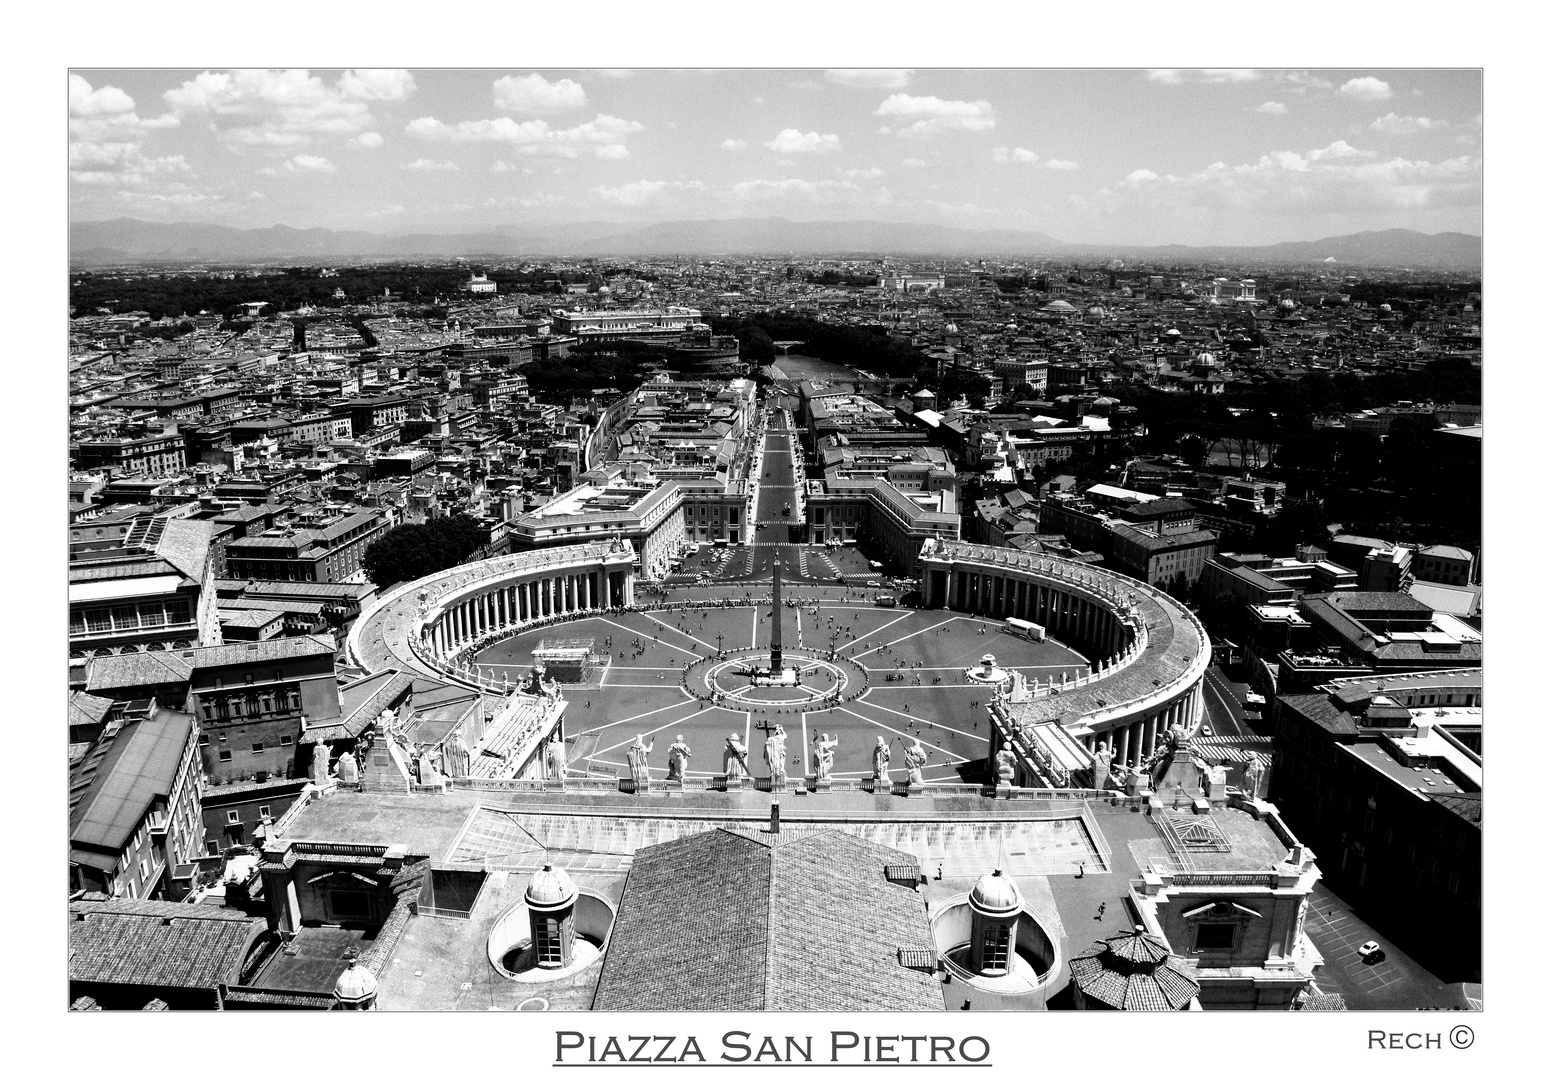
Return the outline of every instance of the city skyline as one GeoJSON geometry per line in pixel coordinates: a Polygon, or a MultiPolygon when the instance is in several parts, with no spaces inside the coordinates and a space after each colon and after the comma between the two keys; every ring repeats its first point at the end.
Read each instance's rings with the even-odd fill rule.
{"type": "Polygon", "coordinates": [[[664,221],[780,217],[798,221],[876,221],[1039,232],[1073,244],[1266,244],[1378,229],[1481,233],[1481,74],[1471,69],[779,70],[520,69],[244,71],[80,69],[70,74],[70,212],[75,222],[123,217],[256,228],[278,224],[386,233],[538,230],[599,221],[627,230],[664,221]]]}

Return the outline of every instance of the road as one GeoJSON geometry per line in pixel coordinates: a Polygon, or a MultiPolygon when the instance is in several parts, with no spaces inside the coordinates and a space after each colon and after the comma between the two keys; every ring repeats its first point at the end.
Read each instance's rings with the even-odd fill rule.
{"type": "Polygon", "coordinates": [[[1255,734],[1245,723],[1241,704],[1245,684],[1230,682],[1218,666],[1214,665],[1208,669],[1204,681],[1204,699],[1206,710],[1206,722],[1213,730],[1213,734],[1236,737],[1255,734]]]}

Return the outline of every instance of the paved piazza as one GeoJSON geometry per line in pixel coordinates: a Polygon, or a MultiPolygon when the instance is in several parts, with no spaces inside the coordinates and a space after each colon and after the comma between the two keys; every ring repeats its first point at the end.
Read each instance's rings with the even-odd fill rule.
{"type": "Polygon", "coordinates": [[[1038,644],[1000,632],[1001,621],[947,611],[875,607],[861,591],[791,583],[781,615],[785,664],[803,671],[801,685],[754,687],[741,671],[768,663],[770,607],[745,604],[744,589],[668,588],[666,604],[730,602],[738,606],[687,607],[594,616],[523,632],[485,648],[474,661],[483,669],[515,680],[530,668],[541,641],[592,641],[594,654],[607,657],[585,685],[566,685],[565,734],[572,741],[571,766],[627,775],[625,749],[639,733],[655,744],[651,759],[653,775],[667,777],[667,745],[681,734],[692,752],[689,775],[707,777],[723,773],[722,752],[728,735],[736,733],[747,747],[755,776],[768,773],[761,755],[766,734],[779,724],[786,728],[789,775],[812,774],[812,743],[822,732],[839,739],[832,776],[846,778],[870,777],[872,751],[880,735],[890,746],[895,779],[903,779],[904,746],[918,737],[928,752],[927,783],[986,781],[988,689],[965,681],[962,671],[990,652],[1002,666],[1041,680],[1088,672],[1083,656],[1052,639],[1038,644]]]}

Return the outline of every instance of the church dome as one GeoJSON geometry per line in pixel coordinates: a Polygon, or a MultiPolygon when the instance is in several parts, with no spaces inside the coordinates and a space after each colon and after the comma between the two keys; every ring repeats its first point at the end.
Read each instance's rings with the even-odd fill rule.
{"type": "Polygon", "coordinates": [[[1196,356],[1196,363],[1205,366],[1215,365],[1217,359],[1209,352],[1203,351],[1196,356]]]}
{"type": "Polygon", "coordinates": [[[1015,883],[998,868],[991,873],[983,876],[977,881],[969,896],[969,906],[988,914],[1007,914],[1022,908],[1023,898],[1015,883]]]}
{"type": "Polygon", "coordinates": [[[1379,305],[1378,310],[1380,313],[1387,314],[1392,312],[1392,307],[1388,303],[1379,305]]]}
{"type": "Polygon", "coordinates": [[[525,893],[525,900],[529,907],[548,909],[563,907],[573,902],[577,894],[576,886],[568,874],[562,869],[555,868],[550,864],[545,864],[542,870],[535,873],[525,893]]]}
{"type": "Polygon", "coordinates": [[[1055,300],[1045,305],[1041,310],[1049,312],[1075,312],[1076,308],[1071,304],[1064,300],[1055,300]]]}
{"type": "Polygon", "coordinates": [[[1294,301],[1289,298],[1284,298],[1279,305],[1283,310],[1293,310],[1296,306],[1294,301]]]}
{"type": "Polygon", "coordinates": [[[378,988],[377,977],[353,956],[349,959],[349,966],[338,978],[333,993],[337,1000],[348,1004],[358,1004],[369,1001],[376,996],[378,988]]]}

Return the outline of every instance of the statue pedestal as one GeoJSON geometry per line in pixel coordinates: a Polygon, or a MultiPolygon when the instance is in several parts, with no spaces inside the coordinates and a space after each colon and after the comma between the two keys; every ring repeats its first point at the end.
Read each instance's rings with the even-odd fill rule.
{"type": "Polygon", "coordinates": [[[830,777],[820,777],[815,779],[814,784],[814,792],[827,792],[831,790],[832,786],[832,781],[830,777]]]}
{"type": "Polygon", "coordinates": [[[1013,790],[1012,785],[1004,781],[999,781],[995,788],[995,798],[1011,799],[1013,790]]]}
{"type": "Polygon", "coordinates": [[[671,798],[681,798],[683,791],[683,784],[681,780],[668,780],[663,782],[663,788],[667,796],[671,798]]]}
{"type": "Polygon", "coordinates": [[[742,790],[754,790],[756,786],[755,778],[749,775],[745,775],[737,780],[737,787],[742,790]]]}
{"type": "Polygon", "coordinates": [[[925,792],[924,785],[906,782],[903,786],[905,795],[912,797],[918,797],[924,795],[925,792]]]}
{"type": "Polygon", "coordinates": [[[565,791],[565,780],[562,778],[552,778],[544,780],[543,785],[545,791],[565,791]]]}

